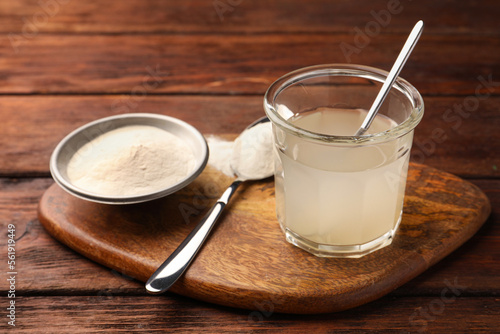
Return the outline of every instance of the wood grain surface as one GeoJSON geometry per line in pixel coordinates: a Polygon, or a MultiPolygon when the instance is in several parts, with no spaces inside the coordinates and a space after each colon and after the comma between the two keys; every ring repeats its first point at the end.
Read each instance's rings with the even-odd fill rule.
{"type": "MultiPolygon", "coordinates": [[[[152,94],[263,94],[272,82],[288,72],[306,66],[329,63],[358,63],[389,70],[406,39],[407,34],[388,35],[382,39],[370,39],[366,46],[349,55],[339,46],[343,43],[354,45],[353,34],[297,34],[283,38],[283,34],[220,35],[194,34],[184,35],[148,35],[41,35],[20,45],[15,53],[6,42],[0,50],[2,54],[4,85],[0,85],[0,94],[126,94],[139,97],[152,94]],[[145,81],[150,88],[143,89],[145,81]]],[[[423,35],[418,46],[412,53],[412,59],[401,72],[401,76],[409,81],[423,94],[434,95],[449,89],[455,94],[475,95],[479,76],[488,78],[491,73],[500,71],[500,64],[495,52],[500,46],[500,40],[494,36],[447,35],[445,41],[441,36],[423,35]],[[464,62],[483,63],[481,67],[460,67],[464,62]],[[460,68],[460,77],[457,79],[457,68],[460,68]],[[425,61],[432,56],[433,62],[425,61]],[[426,75],[435,72],[440,75],[426,75]],[[475,51],[468,54],[464,50],[475,51]]]]}
{"type": "MultiPolygon", "coordinates": [[[[115,295],[129,294],[134,295],[146,295],[144,285],[118,271],[109,269],[86,259],[49,235],[36,218],[36,213],[39,201],[43,194],[54,182],[49,179],[39,178],[27,179],[0,179],[0,221],[9,221],[14,224],[19,232],[18,242],[19,252],[24,255],[19,258],[19,266],[31,274],[19,282],[20,293],[25,296],[42,295],[48,291],[57,295],[95,295],[102,291],[115,295]]],[[[492,273],[500,272],[500,264],[496,259],[500,257],[500,226],[493,221],[500,213],[500,181],[471,180],[473,183],[481,188],[491,200],[492,212],[487,222],[465,245],[419,276],[391,293],[396,296],[439,295],[444,280],[459,278],[460,283],[469,288],[462,293],[467,296],[480,296],[496,289],[499,279],[492,273]]],[[[199,204],[199,208],[206,211],[211,204],[207,202],[199,204]]],[[[1,233],[6,233],[7,226],[1,225],[1,233]]],[[[0,288],[5,289],[6,283],[0,281],[0,288]]]]}
{"type": "MultiPolygon", "coordinates": [[[[250,96],[147,96],[139,101],[135,107],[125,110],[115,110],[112,106],[125,104],[121,95],[113,96],[11,96],[0,98],[0,131],[10,140],[0,141],[0,176],[49,176],[48,169],[50,155],[58,143],[70,132],[80,126],[97,119],[126,112],[146,112],[157,113],[179,118],[189,123],[205,134],[233,135],[241,131],[254,120],[264,115],[262,105],[263,99],[262,95],[250,96]]],[[[463,177],[497,177],[500,173],[500,157],[500,139],[498,109],[500,97],[494,96],[481,102],[477,112],[467,114],[463,117],[454,112],[448,116],[444,116],[457,102],[457,97],[425,97],[425,116],[415,131],[414,143],[411,157],[414,162],[423,163],[463,177]]]]}
{"type": "MultiPolygon", "coordinates": [[[[150,0],[133,0],[108,2],[104,6],[100,0],[91,0],[80,2],[59,0],[49,13],[56,13],[47,22],[36,27],[40,33],[70,33],[74,34],[97,33],[101,34],[124,33],[190,33],[194,32],[213,33],[246,33],[279,32],[285,33],[326,32],[330,33],[351,31],[356,26],[364,27],[366,23],[375,19],[371,11],[379,13],[393,6],[391,18],[382,18],[389,21],[384,28],[389,33],[408,33],[408,22],[415,22],[422,18],[427,24],[426,30],[433,34],[489,34],[499,32],[496,13],[498,9],[495,0],[484,0],[479,4],[474,0],[451,1],[453,2],[427,0],[418,2],[400,1],[391,3],[384,0],[371,0],[367,2],[355,2],[348,0],[316,0],[311,3],[300,1],[279,0],[269,1],[252,1],[234,0],[226,2],[219,2],[199,0],[184,0],[181,5],[177,2],[150,0]],[[221,10],[216,10],[217,4],[221,10]]],[[[22,32],[23,26],[35,15],[44,9],[37,0],[19,0],[12,3],[1,3],[0,7],[3,17],[0,32],[22,32]]]]}
{"type": "MultiPolygon", "coordinates": [[[[409,172],[405,211],[399,232],[392,245],[360,259],[328,259],[315,257],[286,243],[275,217],[274,202],[274,184],[270,181],[248,183],[238,194],[209,239],[183,277],[170,290],[194,298],[227,306],[254,309],[261,300],[271,301],[276,312],[307,314],[339,311],[358,306],[381,297],[415,277],[450,253],[471,237],[486,220],[490,212],[489,200],[477,187],[449,174],[421,165],[412,164],[409,172]]],[[[221,184],[229,184],[229,178],[209,167],[193,184],[178,193],[144,204],[120,206],[99,204],[74,198],[56,185],[51,186],[40,200],[39,220],[56,239],[95,261],[144,282],[188,234],[203,212],[196,207],[203,201],[213,202],[221,192],[221,184]]]]}
{"type": "MultiPolygon", "coordinates": [[[[315,333],[342,333],[357,332],[369,323],[371,332],[418,333],[422,328],[424,332],[446,333],[452,328],[463,328],[457,333],[495,333],[498,314],[498,301],[493,297],[458,298],[452,303],[446,305],[445,315],[452,314],[454,319],[450,321],[450,316],[428,315],[430,321],[423,317],[409,305],[415,304],[426,310],[436,301],[435,297],[387,297],[349,311],[323,315],[292,315],[276,313],[269,304],[262,303],[261,311],[249,311],[219,306],[176,296],[165,298],[157,296],[140,296],[122,295],[105,292],[98,295],[86,296],[40,296],[20,297],[19,301],[25,307],[24,316],[34,321],[24,323],[19,331],[29,333],[67,333],[69,328],[71,333],[97,333],[116,332],[149,333],[159,332],[178,333],[216,333],[220,334],[249,333],[295,333],[300,334],[311,331],[315,333]],[[388,316],[389,309],[397,309],[397,313],[388,316]],[[42,319],[52,319],[48,323],[42,319]],[[465,317],[463,310],[468,310],[465,317]]],[[[0,297],[0,302],[5,302],[6,297],[0,297]]]]}

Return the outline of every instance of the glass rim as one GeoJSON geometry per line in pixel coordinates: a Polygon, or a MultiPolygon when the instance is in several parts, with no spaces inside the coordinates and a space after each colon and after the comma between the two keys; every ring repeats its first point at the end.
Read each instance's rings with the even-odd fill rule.
{"type": "Polygon", "coordinates": [[[306,67],[295,70],[284,75],[271,84],[264,96],[264,108],[267,115],[273,124],[298,136],[323,142],[332,143],[356,144],[386,141],[399,137],[408,133],[414,129],[422,119],[424,111],[424,103],[421,95],[416,88],[403,78],[398,77],[392,87],[398,90],[409,100],[413,107],[413,109],[407,119],[393,128],[385,131],[373,134],[366,134],[359,136],[347,136],[329,135],[315,132],[304,129],[297,126],[283,118],[278,112],[275,105],[275,101],[281,92],[292,85],[304,80],[319,77],[336,75],[334,76],[357,77],[373,80],[383,83],[387,77],[388,72],[380,69],[364,65],[350,64],[324,64],[306,67]]]}

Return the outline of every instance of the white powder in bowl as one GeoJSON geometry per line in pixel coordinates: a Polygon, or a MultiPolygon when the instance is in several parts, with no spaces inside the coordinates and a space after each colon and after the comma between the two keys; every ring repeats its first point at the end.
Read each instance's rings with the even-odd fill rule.
{"type": "Polygon", "coordinates": [[[196,160],[190,147],[179,138],[168,132],[153,126],[141,125],[129,125],[107,132],[82,146],[71,158],[67,168],[67,176],[72,184],[84,190],[103,196],[135,196],[155,192],[175,184],[185,178],[195,168],[196,160]]]}

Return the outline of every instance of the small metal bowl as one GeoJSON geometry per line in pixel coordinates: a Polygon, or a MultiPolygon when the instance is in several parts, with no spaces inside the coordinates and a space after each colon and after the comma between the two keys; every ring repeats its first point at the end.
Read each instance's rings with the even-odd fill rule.
{"type": "Polygon", "coordinates": [[[52,154],[50,161],[50,169],[53,179],[65,190],[75,196],[94,202],[110,204],[128,204],[144,202],[159,198],[173,193],[188,185],[202,172],[208,162],[208,147],[205,139],[199,131],[185,122],[175,118],[158,114],[138,113],[133,113],[108,117],[91,122],[75,130],[66,136],[57,146],[52,154]],[[67,175],[67,166],[72,157],[82,146],[103,134],[112,130],[129,125],[144,125],[153,126],[166,131],[178,137],[190,146],[196,159],[195,167],[190,174],[178,182],[166,188],[150,193],[132,196],[105,196],[87,191],[72,184],[67,175]]]}

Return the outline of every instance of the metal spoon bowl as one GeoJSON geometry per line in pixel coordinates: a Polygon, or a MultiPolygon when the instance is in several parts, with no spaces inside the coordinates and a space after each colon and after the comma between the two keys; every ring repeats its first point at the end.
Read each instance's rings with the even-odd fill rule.
{"type": "MultiPolygon", "coordinates": [[[[155,272],[148,280],[146,284],[146,288],[148,292],[156,294],[167,291],[187,269],[209,234],[227,204],[241,183],[247,180],[257,180],[266,178],[271,176],[273,171],[267,171],[258,175],[242,175],[232,164],[233,172],[237,177],[217,201],[208,213],[179,246],[155,272]]],[[[262,117],[249,125],[245,131],[259,124],[270,121],[267,117],[262,117]]]]}

